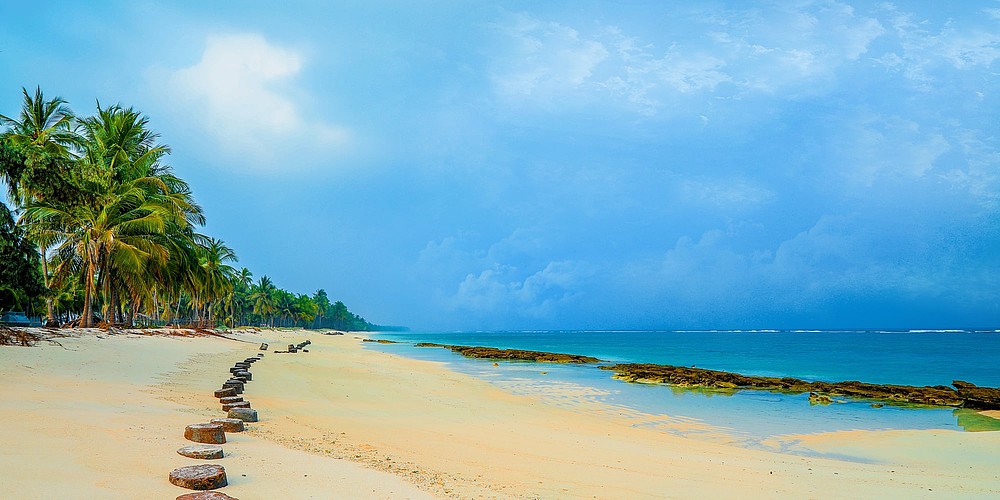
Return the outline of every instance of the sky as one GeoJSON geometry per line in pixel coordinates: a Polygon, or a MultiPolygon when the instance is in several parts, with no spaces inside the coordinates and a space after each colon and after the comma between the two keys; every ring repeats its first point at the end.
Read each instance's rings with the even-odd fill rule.
{"type": "Polygon", "coordinates": [[[998,328],[1000,319],[1000,1],[883,1],[431,1],[189,1],[91,1],[0,3],[0,114],[18,113],[22,86],[65,98],[79,115],[115,103],[140,109],[173,152],[167,162],[191,185],[209,220],[203,232],[224,240],[257,277],[266,274],[281,288],[308,294],[321,288],[373,323],[432,329],[998,328]]]}

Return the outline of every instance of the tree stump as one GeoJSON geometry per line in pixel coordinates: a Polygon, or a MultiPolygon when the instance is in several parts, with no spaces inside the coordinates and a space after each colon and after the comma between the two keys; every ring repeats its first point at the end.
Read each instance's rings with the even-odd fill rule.
{"type": "Polygon", "coordinates": [[[235,374],[235,378],[239,378],[242,377],[246,379],[246,381],[252,381],[252,374],[248,371],[242,371],[235,374]]]}
{"type": "Polygon", "coordinates": [[[240,402],[244,400],[241,396],[231,396],[229,397],[224,397],[220,398],[220,403],[224,404],[231,403],[240,402]]]}
{"type": "Polygon", "coordinates": [[[178,496],[175,500],[238,500],[238,499],[217,491],[199,491],[178,496]]]}
{"type": "Polygon", "coordinates": [[[215,391],[213,395],[217,398],[234,397],[236,393],[235,389],[231,387],[225,387],[215,391]]]}
{"type": "Polygon", "coordinates": [[[239,419],[233,418],[218,418],[216,419],[212,419],[211,422],[212,423],[222,424],[224,432],[242,432],[246,429],[243,421],[239,419]]]}
{"type": "Polygon", "coordinates": [[[223,448],[219,446],[209,445],[188,445],[177,450],[177,453],[186,457],[198,459],[218,459],[223,458],[224,455],[223,448]]]}
{"type": "Polygon", "coordinates": [[[191,441],[210,444],[223,444],[226,442],[224,430],[221,424],[203,423],[193,424],[187,426],[184,433],[184,437],[191,441]]]}
{"type": "Polygon", "coordinates": [[[228,411],[228,418],[233,418],[241,420],[245,422],[257,422],[258,420],[257,411],[253,409],[247,408],[234,408],[228,411]]]}
{"type": "Polygon", "coordinates": [[[170,472],[169,477],[169,481],[173,484],[180,487],[196,490],[209,490],[223,487],[228,484],[224,467],[214,464],[204,464],[177,468],[170,472]]]}
{"type": "Polygon", "coordinates": [[[223,411],[228,411],[235,408],[250,408],[250,401],[242,401],[238,402],[223,404],[222,407],[223,411]]]}

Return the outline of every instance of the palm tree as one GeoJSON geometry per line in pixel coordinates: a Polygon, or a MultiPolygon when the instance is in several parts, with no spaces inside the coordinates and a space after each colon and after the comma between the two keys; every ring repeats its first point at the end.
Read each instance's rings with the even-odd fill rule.
{"type": "Polygon", "coordinates": [[[157,179],[143,178],[132,182],[106,189],[98,185],[90,185],[95,196],[92,202],[65,206],[40,202],[32,203],[27,206],[22,218],[38,232],[59,242],[56,249],[60,262],[54,273],[57,279],[66,279],[82,271],[85,293],[82,326],[87,327],[93,326],[93,303],[99,284],[109,283],[111,273],[117,271],[130,277],[139,276],[148,260],[165,260],[169,254],[168,248],[163,245],[161,237],[166,226],[183,216],[149,195],[147,190],[156,189],[157,179]]]}
{"type": "Polygon", "coordinates": [[[259,315],[261,319],[270,318],[269,326],[273,326],[273,316],[276,311],[276,305],[274,293],[277,290],[270,278],[266,275],[262,275],[255,286],[249,298],[253,306],[253,313],[259,315]]]}
{"type": "MultiPolygon", "coordinates": [[[[20,114],[17,120],[0,114],[0,123],[9,128],[0,137],[6,152],[4,160],[0,165],[11,199],[22,206],[35,199],[66,200],[73,197],[73,187],[68,181],[68,171],[75,159],[74,151],[81,143],[81,137],[73,130],[74,116],[64,99],[57,97],[46,101],[40,87],[36,87],[33,97],[22,87],[23,100],[20,114]]],[[[29,239],[36,243],[41,257],[42,271],[45,288],[52,290],[48,269],[48,247],[54,242],[29,227],[26,232],[29,239]]],[[[51,325],[56,322],[51,294],[46,299],[47,323],[51,325]]]]}

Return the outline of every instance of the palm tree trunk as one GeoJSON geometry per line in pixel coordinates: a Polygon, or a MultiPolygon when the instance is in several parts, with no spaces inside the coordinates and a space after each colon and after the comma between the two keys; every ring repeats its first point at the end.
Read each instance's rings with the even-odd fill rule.
{"type": "Polygon", "coordinates": [[[83,315],[81,326],[85,328],[89,328],[93,326],[93,307],[92,303],[94,292],[94,274],[96,271],[93,259],[88,263],[85,278],[85,291],[83,315]]]}
{"type": "MultiPolygon", "coordinates": [[[[39,245],[39,251],[41,255],[41,261],[43,273],[43,282],[50,295],[51,293],[50,286],[50,282],[47,263],[47,249],[44,245],[39,245]]],[[[58,324],[55,315],[52,296],[48,296],[46,299],[46,305],[47,315],[46,326],[57,326],[58,324]]]]}

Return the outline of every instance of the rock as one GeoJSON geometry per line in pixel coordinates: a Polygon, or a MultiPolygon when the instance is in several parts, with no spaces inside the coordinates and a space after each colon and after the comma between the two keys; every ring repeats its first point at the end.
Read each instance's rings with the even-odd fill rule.
{"type": "Polygon", "coordinates": [[[222,405],[222,409],[227,412],[234,408],[250,408],[250,401],[242,401],[238,402],[224,404],[222,405]]]}
{"type": "Polygon", "coordinates": [[[211,422],[212,423],[222,424],[224,432],[242,432],[246,429],[243,421],[238,419],[232,418],[218,418],[216,419],[212,419],[211,422]]]}
{"type": "Polygon", "coordinates": [[[223,458],[224,455],[223,448],[219,446],[209,445],[188,445],[177,450],[178,454],[191,458],[200,459],[218,459],[223,458]]]}
{"type": "Polygon", "coordinates": [[[266,351],[268,348],[268,344],[266,343],[262,343],[260,346],[259,350],[266,351]]]}
{"type": "Polygon", "coordinates": [[[234,376],[233,379],[238,381],[245,385],[248,381],[246,378],[247,377],[239,376],[234,376]]]}
{"type": "Polygon", "coordinates": [[[244,401],[244,399],[240,396],[231,396],[229,397],[224,397],[220,398],[220,403],[225,404],[239,402],[244,401]]]}
{"type": "Polygon", "coordinates": [[[233,367],[229,369],[230,374],[234,374],[241,371],[244,371],[244,368],[238,367],[233,367]]]}
{"type": "Polygon", "coordinates": [[[808,397],[809,403],[812,404],[824,404],[824,405],[832,403],[833,401],[829,396],[810,392],[808,397]]]}
{"type": "Polygon", "coordinates": [[[240,500],[236,498],[217,491],[199,491],[178,496],[175,500],[240,500]]]}
{"type": "Polygon", "coordinates": [[[596,363],[601,360],[593,357],[577,355],[513,349],[501,349],[486,347],[477,347],[437,344],[431,343],[417,343],[414,347],[439,347],[449,349],[466,357],[479,358],[499,359],[559,363],[596,363]]]}
{"type": "Polygon", "coordinates": [[[1000,388],[980,387],[968,382],[956,380],[952,383],[957,390],[958,394],[964,401],[962,407],[983,410],[996,410],[1000,409],[1000,388]]]}
{"type": "Polygon", "coordinates": [[[252,374],[248,371],[242,371],[235,374],[235,378],[245,378],[247,382],[248,381],[252,381],[252,374]]]}
{"type": "Polygon", "coordinates": [[[872,403],[870,406],[873,408],[883,408],[885,404],[881,403],[872,403]]]}
{"type": "Polygon", "coordinates": [[[236,395],[235,389],[231,387],[225,387],[214,392],[214,397],[219,398],[232,397],[236,395]]]}
{"type": "Polygon", "coordinates": [[[228,411],[228,418],[233,418],[241,420],[245,422],[257,422],[258,420],[257,411],[253,409],[247,408],[234,408],[228,411]]]}
{"type": "Polygon", "coordinates": [[[228,484],[224,467],[216,464],[205,464],[180,467],[170,472],[169,477],[169,481],[173,484],[180,487],[196,490],[209,490],[223,487],[228,484]]]}
{"type": "Polygon", "coordinates": [[[302,349],[302,352],[307,353],[310,351],[307,349],[302,349]]]}
{"type": "Polygon", "coordinates": [[[224,430],[221,424],[203,423],[189,425],[185,428],[184,437],[191,441],[210,444],[223,444],[226,442],[224,430]]]}
{"type": "Polygon", "coordinates": [[[262,358],[264,357],[264,353],[259,353],[257,354],[258,358],[262,358]]]}

